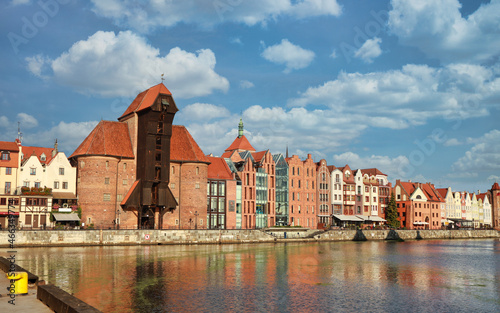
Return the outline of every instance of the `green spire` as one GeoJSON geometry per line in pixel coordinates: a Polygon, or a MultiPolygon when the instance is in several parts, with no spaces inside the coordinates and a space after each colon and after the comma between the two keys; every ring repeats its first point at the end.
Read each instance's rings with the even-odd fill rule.
{"type": "Polygon", "coordinates": [[[243,135],[243,125],[242,118],[240,118],[240,120],[238,128],[239,128],[238,133],[238,138],[241,138],[243,135]]]}

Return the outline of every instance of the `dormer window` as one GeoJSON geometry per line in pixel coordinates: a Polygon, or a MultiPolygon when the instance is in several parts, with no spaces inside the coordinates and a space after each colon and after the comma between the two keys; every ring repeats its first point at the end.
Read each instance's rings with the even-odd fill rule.
{"type": "Polygon", "coordinates": [[[2,151],[1,154],[1,160],[6,161],[10,160],[10,152],[8,151],[2,151]]]}
{"type": "Polygon", "coordinates": [[[40,157],[41,161],[46,161],[46,156],[43,152],[42,155],[40,157]]]}
{"type": "Polygon", "coordinates": [[[161,100],[162,108],[165,112],[168,109],[169,103],[167,98],[162,98],[161,100]]]}

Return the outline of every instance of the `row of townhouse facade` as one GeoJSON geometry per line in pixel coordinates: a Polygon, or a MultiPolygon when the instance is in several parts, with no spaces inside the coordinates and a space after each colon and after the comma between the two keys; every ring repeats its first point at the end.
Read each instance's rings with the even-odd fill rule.
{"type": "Polygon", "coordinates": [[[58,150],[57,140],[53,148],[47,148],[28,146],[23,146],[20,139],[10,142],[0,141],[0,225],[6,228],[9,222],[8,216],[12,216],[15,225],[22,228],[36,228],[52,226],[53,222],[49,218],[54,207],[63,211],[70,211],[76,207],[76,169],[72,167],[65,154],[58,150]]]}
{"type": "Polygon", "coordinates": [[[478,195],[439,190],[429,183],[396,182],[393,187],[386,174],[375,168],[351,169],[349,165],[338,167],[329,164],[323,158],[316,163],[309,153],[304,160],[295,155],[272,154],[269,150],[257,151],[244,135],[243,123],[240,118],[237,136],[220,157],[204,154],[185,126],[173,125],[174,116],[178,109],[170,92],[162,83],[140,92],[117,121],[101,121],[68,158],[55,147],[51,148],[22,147],[21,143],[0,143],[1,160],[0,167],[0,193],[0,223],[5,225],[9,199],[18,212],[19,224],[35,228],[46,224],[51,211],[55,206],[70,206],[78,204],[81,208],[81,223],[87,226],[102,228],[207,229],[253,229],[281,225],[300,226],[313,229],[334,226],[342,227],[352,225],[371,227],[384,223],[391,193],[395,194],[399,221],[402,227],[413,229],[439,229],[455,218],[474,221],[474,226],[489,225],[498,226],[499,219],[500,189],[497,184],[486,193],[478,195]]]}

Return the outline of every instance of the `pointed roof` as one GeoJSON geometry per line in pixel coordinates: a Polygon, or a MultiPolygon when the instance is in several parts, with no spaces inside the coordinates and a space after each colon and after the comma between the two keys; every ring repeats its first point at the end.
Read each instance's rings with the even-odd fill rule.
{"type": "Polygon", "coordinates": [[[203,152],[186,128],[186,127],[178,125],[172,125],[172,132],[170,148],[170,160],[174,162],[179,161],[185,162],[186,161],[193,162],[206,163],[210,163],[209,159],[203,152]]]}
{"type": "Polygon", "coordinates": [[[373,176],[380,175],[387,176],[387,175],[383,173],[379,170],[376,168],[370,168],[368,169],[361,169],[361,172],[364,174],[368,174],[369,176],[373,176]]]}
{"type": "Polygon", "coordinates": [[[251,153],[256,163],[257,162],[261,162],[264,157],[269,150],[264,150],[266,151],[255,152],[251,153]]]}
{"type": "Polygon", "coordinates": [[[492,186],[491,190],[500,190],[500,187],[498,183],[496,181],[492,186]]]}
{"type": "Polygon", "coordinates": [[[233,142],[225,151],[226,152],[236,150],[244,150],[254,152],[257,150],[253,147],[245,136],[245,135],[240,136],[242,137],[237,137],[233,142]]]}
{"type": "Polygon", "coordinates": [[[85,139],[69,158],[86,155],[96,155],[111,156],[127,158],[134,158],[134,155],[131,142],[127,124],[126,123],[110,121],[101,121],[85,139]]]}
{"type": "Polygon", "coordinates": [[[163,83],[154,86],[140,93],[136,97],[119,119],[119,120],[128,115],[134,112],[138,112],[143,110],[152,106],[159,94],[172,95],[170,91],[165,87],[163,83]]]}
{"type": "Polygon", "coordinates": [[[448,188],[440,188],[436,189],[437,193],[438,191],[439,193],[440,194],[442,198],[446,198],[448,192],[448,188]]]}
{"type": "Polygon", "coordinates": [[[37,157],[41,164],[49,164],[52,159],[52,154],[53,148],[38,147],[26,146],[22,146],[21,150],[23,155],[23,164],[33,155],[37,157]],[[45,160],[42,160],[42,155],[45,155],[45,160]]]}
{"type": "Polygon", "coordinates": [[[209,157],[209,156],[207,157],[210,163],[208,167],[208,174],[207,178],[212,179],[229,180],[234,180],[231,169],[229,167],[224,158],[220,157],[209,157]]]}

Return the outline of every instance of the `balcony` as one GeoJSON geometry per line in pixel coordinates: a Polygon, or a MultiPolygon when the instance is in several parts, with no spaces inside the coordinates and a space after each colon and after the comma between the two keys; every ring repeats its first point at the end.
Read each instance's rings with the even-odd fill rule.
{"type": "Polygon", "coordinates": [[[38,187],[30,187],[32,188],[26,187],[21,187],[21,195],[32,195],[47,196],[51,196],[52,194],[52,188],[42,187],[36,188],[38,187]]]}

